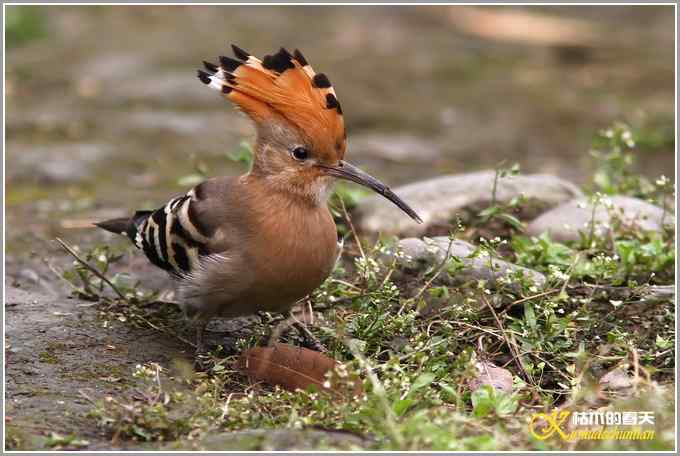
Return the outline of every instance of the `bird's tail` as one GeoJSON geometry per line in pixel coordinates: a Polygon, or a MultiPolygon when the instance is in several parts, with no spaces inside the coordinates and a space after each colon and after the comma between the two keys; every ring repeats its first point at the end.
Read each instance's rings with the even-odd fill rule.
{"type": "Polygon", "coordinates": [[[107,231],[118,234],[126,235],[131,222],[130,218],[116,218],[100,222],[94,223],[94,225],[107,231]]]}
{"type": "Polygon", "coordinates": [[[147,218],[151,215],[152,211],[137,211],[132,217],[128,218],[125,217],[121,218],[117,218],[95,223],[93,224],[96,226],[110,232],[128,237],[135,244],[138,230],[147,218]]]}

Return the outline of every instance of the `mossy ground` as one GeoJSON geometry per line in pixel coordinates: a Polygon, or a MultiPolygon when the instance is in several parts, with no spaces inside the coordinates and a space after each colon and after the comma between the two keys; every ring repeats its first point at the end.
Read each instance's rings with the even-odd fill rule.
{"type": "MultiPolygon", "coordinates": [[[[88,408],[80,415],[116,446],[147,448],[212,448],[208,435],[258,429],[320,429],[348,432],[348,439],[333,439],[327,447],[408,450],[599,449],[670,449],[673,443],[675,314],[672,298],[649,300],[644,298],[644,287],[673,284],[674,242],[673,232],[655,233],[615,231],[609,239],[588,239],[564,244],[551,241],[549,237],[527,238],[517,231],[514,222],[466,228],[460,223],[450,236],[478,242],[480,254],[502,257],[546,273],[548,280],[544,287],[512,277],[495,285],[476,280],[456,287],[439,285],[433,276],[454,273],[462,266],[456,257],[414,273],[403,271],[387,253],[395,251],[393,239],[354,238],[330,279],[294,311],[304,330],[283,321],[283,317],[267,314],[231,323],[227,332],[212,329],[210,355],[202,358],[200,371],[192,368],[189,333],[174,305],[158,303],[158,295],[117,271],[123,256],[101,247],[84,257],[110,276],[127,301],[113,298],[101,281],[81,266],[63,274],[79,297],[97,301],[97,325],[105,329],[130,325],[185,345],[188,354],[164,361],[152,359],[123,368],[107,363],[93,363],[68,372],[71,382],[97,378],[117,384],[116,394],[86,394],[88,408]],[[235,368],[238,355],[247,348],[269,343],[273,328],[278,328],[280,341],[322,349],[341,362],[348,373],[363,379],[365,394],[343,400],[315,391],[290,392],[251,382],[235,368]],[[549,413],[557,408],[569,410],[653,411],[657,421],[653,440],[588,441],[538,440],[528,430],[533,414],[549,413]],[[512,394],[482,388],[472,393],[468,386],[479,360],[507,368],[515,376],[512,394]],[[623,389],[607,390],[597,379],[617,368],[623,369],[630,383],[623,389]],[[633,243],[639,254],[633,258],[622,254],[621,247],[633,243]],[[487,233],[501,229],[492,239],[478,238],[480,228],[487,233]]],[[[282,444],[249,434],[236,434],[219,444],[234,445],[234,449],[255,449],[282,444]]],[[[41,363],[60,364],[65,344],[51,341],[37,356],[41,363]]],[[[68,448],[86,444],[86,439],[77,435],[50,436],[42,445],[68,448]]],[[[26,449],[19,424],[12,424],[8,445],[26,449]]],[[[348,227],[340,217],[341,231],[348,227]]],[[[496,213],[511,210],[500,206],[496,213]]]]}

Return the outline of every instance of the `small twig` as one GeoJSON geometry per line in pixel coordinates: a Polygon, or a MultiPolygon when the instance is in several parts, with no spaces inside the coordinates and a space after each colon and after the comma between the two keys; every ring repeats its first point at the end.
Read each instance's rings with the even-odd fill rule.
{"type": "Polygon", "coordinates": [[[637,351],[634,346],[630,346],[629,349],[631,353],[633,359],[634,375],[634,379],[633,383],[637,389],[640,379],[639,371],[640,371],[639,361],[639,357],[637,351]]]}
{"type": "Polygon", "coordinates": [[[315,337],[306,327],[303,322],[308,322],[307,316],[303,314],[302,321],[295,316],[291,310],[289,317],[279,323],[274,327],[272,331],[267,345],[271,346],[277,343],[282,334],[288,329],[297,325],[301,329],[308,335],[316,342],[319,342],[315,337]]]}
{"type": "MultiPolygon", "coordinates": [[[[332,301],[333,305],[336,305],[342,303],[346,303],[351,302],[356,299],[364,298],[365,297],[370,296],[370,293],[360,293],[360,294],[345,296],[337,298],[336,298],[332,301]]],[[[315,308],[320,309],[321,308],[318,304],[315,308]]]]}
{"type": "Polygon", "coordinates": [[[63,276],[63,272],[59,271],[47,258],[43,258],[43,261],[48,268],[60,279],[70,286],[73,290],[75,292],[82,296],[87,296],[85,289],[76,285],[67,279],[63,276]]]}
{"type": "Polygon", "coordinates": [[[405,300],[398,312],[397,315],[401,315],[407,304],[418,301],[422,295],[431,285],[441,273],[446,265],[450,257],[451,248],[453,243],[454,238],[450,238],[447,250],[442,261],[435,270],[435,272],[421,288],[415,296],[409,299],[405,300]]]}
{"type": "Polygon", "coordinates": [[[507,336],[506,331],[503,325],[493,307],[488,301],[482,293],[481,298],[486,305],[490,310],[502,334],[505,341],[509,348],[512,353],[515,362],[519,368],[524,374],[527,380],[531,380],[531,377],[525,369],[520,357],[514,341],[513,341],[507,336]]]}
{"type": "Polygon", "coordinates": [[[424,292],[432,283],[439,275],[443,270],[450,257],[451,248],[453,243],[453,238],[450,238],[446,253],[443,259],[437,268],[435,273],[424,285],[419,291],[414,298],[415,300],[419,299],[424,292]]]}
{"type": "Polygon", "coordinates": [[[152,363],[153,367],[155,368],[154,379],[156,383],[158,390],[153,400],[153,404],[159,401],[163,393],[163,391],[162,386],[160,378],[161,366],[156,363],[152,363]]]}
{"type": "Polygon", "coordinates": [[[153,323],[144,317],[136,314],[131,317],[140,320],[147,325],[152,328],[171,337],[175,337],[182,342],[196,348],[197,346],[196,344],[188,340],[179,334],[173,333],[164,328],[158,326],[153,323]]]}
{"type": "Polygon", "coordinates": [[[364,355],[354,348],[352,344],[343,337],[339,340],[349,349],[358,361],[360,366],[365,370],[367,376],[373,387],[373,392],[378,398],[382,407],[386,424],[386,430],[399,448],[403,447],[404,441],[400,428],[397,425],[397,420],[394,411],[387,398],[387,394],[382,383],[380,381],[374,370],[364,355]]]}
{"type": "Polygon", "coordinates": [[[525,302],[530,300],[547,296],[558,292],[557,288],[552,290],[549,290],[541,293],[530,296],[525,297],[514,301],[507,306],[501,313],[501,315],[506,315],[509,310],[514,306],[525,302]]]}
{"type": "Polygon", "coordinates": [[[229,405],[232,398],[235,393],[231,392],[228,396],[226,401],[223,407],[222,408],[222,413],[220,419],[220,421],[224,421],[226,416],[228,415],[229,409],[229,405]]]}
{"type": "MultiPolygon", "coordinates": [[[[123,300],[130,305],[130,302],[110,280],[103,274],[84,260],[65,242],[59,238],[56,238],[56,240],[65,251],[75,258],[78,262],[89,270],[98,277],[105,283],[123,300]]],[[[165,334],[171,337],[175,337],[182,342],[196,348],[196,344],[195,344],[178,334],[169,331],[156,325],[144,317],[136,314],[131,317],[136,318],[155,330],[165,334]]],[[[71,284],[77,292],[83,290],[80,290],[72,284],[71,284]]],[[[58,272],[52,268],[55,273],[58,272]]]]}
{"type": "Polygon", "coordinates": [[[563,294],[565,291],[567,286],[570,281],[575,267],[579,261],[580,260],[581,252],[577,252],[567,272],[567,277],[564,281],[564,282],[560,291],[560,294],[563,294]]]}
{"type": "Polygon", "coordinates": [[[329,351],[326,348],[321,342],[308,328],[306,324],[308,322],[313,325],[313,314],[308,318],[306,314],[303,314],[303,320],[301,321],[297,319],[295,315],[291,312],[291,318],[295,321],[294,326],[298,329],[302,330],[307,336],[313,344],[315,349],[320,352],[325,353],[329,351]]]}
{"type": "Polygon", "coordinates": [[[523,298],[512,302],[510,306],[518,304],[537,298],[546,296],[552,294],[556,293],[558,290],[554,289],[556,290],[551,290],[534,295],[523,298]]]}
{"type": "Polygon", "coordinates": [[[573,379],[567,375],[561,371],[561,370],[545,359],[535,353],[536,352],[527,351],[526,354],[531,354],[529,355],[533,356],[546,364],[553,369],[556,373],[560,375],[568,381],[570,382],[573,379]]]}
{"type": "Polygon", "coordinates": [[[351,283],[340,279],[333,278],[329,279],[333,282],[338,283],[342,285],[344,285],[350,288],[353,288],[357,290],[361,291],[361,288],[351,283]]]}
{"type": "Polygon", "coordinates": [[[600,198],[596,198],[593,203],[592,213],[591,214],[590,229],[588,237],[588,243],[587,247],[590,249],[592,245],[595,235],[595,225],[596,221],[595,219],[596,211],[598,207],[600,202],[600,198]]]}
{"type": "Polygon", "coordinates": [[[64,250],[76,259],[80,264],[88,269],[105,283],[123,300],[129,303],[129,301],[109,279],[98,270],[92,266],[84,260],[65,242],[59,238],[56,238],[56,240],[64,250]]]}
{"type": "Polygon", "coordinates": [[[289,328],[292,327],[296,320],[291,316],[286,319],[280,322],[273,328],[267,344],[268,346],[272,346],[277,343],[282,334],[289,328]]]}
{"type": "Polygon", "coordinates": [[[485,352],[483,344],[484,335],[483,334],[478,338],[477,343],[477,350],[479,354],[484,354],[485,352]]]}
{"type": "Polygon", "coordinates": [[[592,296],[597,292],[602,292],[606,293],[607,297],[611,299],[630,299],[634,297],[638,297],[640,303],[651,303],[663,300],[673,300],[675,296],[675,285],[644,285],[635,288],[611,286],[607,285],[591,284],[586,283],[581,286],[577,286],[570,289],[570,292],[574,294],[587,294],[592,296]]]}
{"type": "Polygon", "coordinates": [[[81,389],[78,390],[79,395],[85,399],[89,402],[94,405],[96,405],[96,402],[90,397],[81,389]]]}
{"type": "Polygon", "coordinates": [[[489,334],[501,340],[505,339],[501,336],[488,329],[470,324],[460,321],[451,321],[451,323],[458,325],[464,326],[469,328],[472,329],[478,330],[489,334]]]}
{"type": "Polygon", "coordinates": [[[345,205],[344,201],[339,196],[338,200],[339,199],[343,213],[343,215],[349,226],[352,233],[354,239],[357,245],[361,255],[363,259],[366,259],[366,256],[354,226],[345,205]]]}

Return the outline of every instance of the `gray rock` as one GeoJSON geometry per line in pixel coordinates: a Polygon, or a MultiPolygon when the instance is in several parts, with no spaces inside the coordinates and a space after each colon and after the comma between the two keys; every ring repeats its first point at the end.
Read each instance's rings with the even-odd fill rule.
{"type": "MultiPolygon", "coordinates": [[[[462,261],[461,268],[453,274],[442,272],[437,279],[438,284],[456,285],[470,281],[486,280],[488,288],[495,289],[499,279],[518,274],[530,279],[536,286],[542,287],[547,280],[543,274],[503,260],[496,259],[490,260],[488,256],[483,252],[471,257],[477,248],[473,245],[461,240],[450,241],[448,237],[441,236],[432,238],[408,238],[400,240],[398,244],[398,261],[401,266],[408,269],[419,269],[426,265],[439,264],[445,260],[448,251],[449,255],[457,257],[462,261]]],[[[516,278],[508,285],[516,290],[516,278]]]]}
{"type": "Polygon", "coordinates": [[[216,128],[221,123],[223,123],[223,119],[218,116],[207,114],[203,114],[161,111],[140,111],[130,113],[128,119],[130,128],[134,129],[155,131],[160,130],[170,131],[177,134],[184,135],[197,135],[208,134],[216,128]]]}
{"type": "Polygon", "coordinates": [[[94,168],[105,159],[109,158],[114,149],[110,145],[94,143],[71,143],[67,144],[46,146],[32,146],[24,144],[12,144],[13,157],[15,165],[10,173],[10,178],[33,178],[52,183],[70,183],[90,179],[94,168]]]}
{"type": "Polygon", "coordinates": [[[204,438],[196,440],[176,442],[166,445],[163,449],[170,450],[180,450],[221,451],[233,450],[244,451],[267,451],[316,450],[320,448],[344,450],[355,450],[365,448],[369,442],[366,438],[350,432],[336,430],[306,429],[297,430],[293,429],[258,429],[232,432],[213,433],[204,438]]]}
{"type": "Polygon", "coordinates": [[[115,84],[109,84],[104,87],[110,91],[111,103],[140,102],[152,103],[165,106],[176,106],[180,104],[208,103],[215,100],[213,91],[207,90],[200,84],[194,84],[187,77],[186,71],[182,69],[178,71],[165,71],[162,78],[157,77],[145,71],[134,73],[128,73],[126,77],[118,79],[115,84]]]}
{"type": "Polygon", "coordinates": [[[358,136],[352,138],[352,146],[353,150],[361,151],[362,155],[372,156],[401,163],[412,161],[421,163],[425,160],[435,160],[439,154],[439,146],[431,141],[417,136],[402,134],[371,134],[358,136]]]}
{"type": "MultiPolygon", "coordinates": [[[[413,236],[422,235],[430,226],[449,222],[466,207],[487,207],[491,199],[495,171],[490,170],[466,174],[445,176],[406,185],[393,190],[414,208],[425,222],[421,226],[406,216],[390,202],[376,194],[361,201],[355,211],[355,222],[362,231],[388,234],[413,236]]],[[[583,195],[575,185],[554,176],[537,174],[500,178],[497,187],[497,202],[507,202],[523,193],[534,206],[550,207],[583,195]]]]}
{"type": "Polygon", "coordinates": [[[565,203],[541,215],[529,223],[526,231],[528,235],[537,236],[545,232],[549,233],[552,239],[560,242],[579,239],[579,231],[587,235],[590,231],[592,222],[595,221],[594,232],[596,236],[605,236],[611,228],[613,215],[620,218],[625,225],[646,231],[660,231],[663,223],[671,224],[675,222],[672,214],[667,213],[663,222],[663,209],[637,198],[622,196],[613,196],[608,198],[611,204],[609,208],[605,207],[608,203],[599,203],[595,209],[595,214],[593,219],[593,205],[585,198],[576,199],[565,203]]]}
{"type": "Polygon", "coordinates": [[[621,391],[630,389],[633,385],[633,380],[625,368],[619,367],[608,372],[600,378],[599,382],[602,387],[611,391],[621,391]]]}

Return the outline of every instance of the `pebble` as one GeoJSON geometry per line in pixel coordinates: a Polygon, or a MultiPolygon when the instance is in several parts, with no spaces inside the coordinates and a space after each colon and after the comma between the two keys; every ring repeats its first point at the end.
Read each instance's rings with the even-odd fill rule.
{"type": "Polygon", "coordinates": [[[528,224],[526,234],[536,237],[547,231],[552,239],[559,242],[580,240],[580,233],[589,235],[593,219],[595,223],[594,234],[599,237],[607,235],[616,217],[620,217],[626,226],[646,231],[660,231],[663,224],[675,224],[674,214],[666,213],[665,218],[663,209],[641,199],[624,196],[612,196],[607,198],[608,202],[602,202],[597,205],[593,216],[593,205],[585,198],[575,199],[560,205],[539,216],[528,224]],[[610,209],[604,206],[611,202],[610,209]]]}
{"type": "MultiPolygon", "coordinates": [[[[361,231],[388,235],[409,236],[418,236],[426,233],[429,227],[441,224],[448,224],[467,207],[483,208],[490,204],[495,174],[493,170],[472,173],[444,176],[413,183],[392,190],[409,204],[421,217],[425,223],[419,224],[408,217],[389,201],[378,195],[373,195],[360,201],[353,214],[355,223],[361,231]]],[[[532,206],[536,206],[541,211],[577,197],[582,197],[582,192],[574,184],[552,175],[535,174],[507,177],[499,179],[497,184],[496,199],[499,203],[505,203],[523,194],[532,206]]]]}
{"type": "Polygon", "coordinates": [[[407,238],[399,241],[398,248],[403,255],[399,256],[398,261],[402,266],[408,269],[423,269],[428,266],[441,264],[444,260],[448,250],[450,256],[458,257],[462,263],[462,267],[453,274],[442,272],[436,282],[448,285],[458,285],[466,282],[484,280],[488,289],[495,289],[499,284],[499,280],[508,276],[512,277],[508,286],[514,291],[519,291],[516,274],[520,275],[528,279],[539,288],[545,284],[546,278],[542,273],[499,259],[494,259],[490,262],[488,256],[481,255],[470,257],[477,247],[465,241],[459,240],[450,241],[446,235],[432,238],[407,238]],[[449,241],[451,245],[449,250],[449,241]]]}

